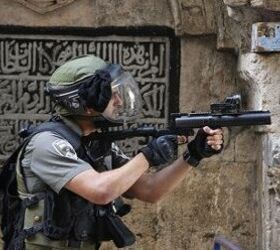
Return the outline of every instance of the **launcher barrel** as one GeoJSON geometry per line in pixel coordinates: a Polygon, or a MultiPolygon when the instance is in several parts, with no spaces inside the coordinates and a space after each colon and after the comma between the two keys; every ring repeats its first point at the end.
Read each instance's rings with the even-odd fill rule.
{"type": "Polygon", "coordinates": [[[212,115],[211,113],[203,114],[192,114],[192,113],[175,118],[175,127],[180,128],[199,128],[207,126],[214,128],[220,127],[243,126],[262,125],[266,125],[271,124],[271,115],[269,111],[249,111],[247,112],[243,112],[239,114],[212,115]]]}

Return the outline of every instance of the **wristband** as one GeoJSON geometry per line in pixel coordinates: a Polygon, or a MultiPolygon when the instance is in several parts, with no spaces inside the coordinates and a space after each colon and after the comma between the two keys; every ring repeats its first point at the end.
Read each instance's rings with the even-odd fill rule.
{"type": "Polygon", "coordinates": [[[201,162],[194,157],[190,155],[192,154],[189,153],[189,151],[185,151],[183,155],[183,157],[184,161],[188,163],[190,165],[194,167],[197,167],[199,164],[201,162]]]}

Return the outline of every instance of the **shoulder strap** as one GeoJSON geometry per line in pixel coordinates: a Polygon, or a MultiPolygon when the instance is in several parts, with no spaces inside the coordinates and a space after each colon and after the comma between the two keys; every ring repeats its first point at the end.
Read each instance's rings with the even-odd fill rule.
{"type": "Polygon", "coordinates": [[[30,136],[29,134],[28,138],[33,136],[41,132],[48,131],[54,132],[60,135],[66,139],[73,147],[76,150],[80,148],[81,144],[81,137],[77,133],[64,123],[61,121],[47,121],[49,122],[45,122],[34,128],[30,136]]]}
{"type": "Polygon", "coordinates": [[[17,181],[19,185],[21,185],[22,189],[26,189],[26,193],[28,193],[27,187],[22,169],[21,170],[20,162],[22,158],[22,154],[25,150],[25,147],[34,135],[35,135],[42,132],[49,131],[56,133],[60,135],[70,143],[73,147],[76,152],[80,147],[81,143],[81,139],[79,135],[68,126],[60,120],[58,121],[52,121],[52,120],[43,123],[34,128],[30,128],[29,134],[30,134],[25,140],[26,143],[23,145],[22,150],[19,151],[18,154],[16,165],[17,177],[17,181]]]}
{"type": "Polygon", "coordinates": [[[15,172],[17,159],[20,153],[25,147],[34,135],[45,131],[51,131],[57,133],[63,137],[72,145],[75,150],[79,149],[81,144],[81,139],[79,135],[61,121],[47,121],[49,122],[45,122],[34,128],[30,129],[29,134],[24,140],[4,163],[0,175],[0,190],[5,190],[6,187],[7,189],[7,182],[10,177],[11,179],[11,175],[15,172]]]}
{"type": "Polygon", "coordinates": [[[6,161],[4,162],[1,173],[0,174],[0,189],[3,190],[5,189],[7,182],[7,176],[10,176],[10,173],[14,171],[18,155],[21,150],[26,144],[27,143],[23,142],[18,147],[6,161]]]}

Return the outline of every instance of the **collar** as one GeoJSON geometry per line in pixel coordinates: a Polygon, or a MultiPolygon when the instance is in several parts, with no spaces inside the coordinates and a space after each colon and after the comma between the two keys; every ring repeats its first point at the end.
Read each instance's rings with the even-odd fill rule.
{"type": "Polygon", "coordinates": [[[76,133],[81,137],[83,136],[83,132],[79,126],[71,119],[68,119],[70,118],[64,116],[60,116],[60,117],[65,124],[69,127],[76,133]]]}

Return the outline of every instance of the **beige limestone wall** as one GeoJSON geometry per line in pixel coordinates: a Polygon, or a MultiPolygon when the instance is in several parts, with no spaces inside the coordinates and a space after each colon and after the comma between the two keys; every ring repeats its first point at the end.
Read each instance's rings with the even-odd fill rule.
{"type": "MultiPolygon", "coordinates": [[[[187,236],[182,233],[177,239],[184,239],[179,246],[182,247],[185,241],[186,247],[181,249],[200,249],[210,249],[213,234],[220,232],[240,243],[246,249],[255,249],[255,229],[256,225],[255,202],[256,187],[254,181],[256,170],[256,152],[252,152],[251,148],[252,144],[257,143],[258,139],[254,132],[243,128],[233,128],[225,132],[227,136],[224,153],[217,157],[212,158],[209,163],[204,162],[202,168],[192,172],[181,187],[181,192],[175,193],[169,205],[173,204],[177,194],[178,202],[188,198],[182,205],[177,204],[186,216],[184,221],[178,220],[178,224],[183,228],[182,232],[189,232],[187,236]]],[[[209,104],[231,94],[244,91],[236,72],[236,57],[232,54],[215,51],[216,37],[209,36],[202,38],[191,38],[182,40],[182,66],[180,96],[181,112],[198,111],[205,111],[209,110],[209,104]]],[[[171,206],[174,212],[174,206],[171,206]]]]}
{"type": "Polygon", "coordinates": [[[259,188],[259,203],[262,204],[259,218],[261,218],[259,226],[259,249],[268,250],[278,250],[280,245],[279,231],[280,233],[279,212],[279,199],[280,195],[279,188],[279,166],[279,147],[280,143],[279,138],[279,109],[280,98],[279,83],[280,79],[278,70],[280,62],[280,58],[278,53],[266,54],[261,54],[247,53],[239,57],[238,68],[242,77],[246,80],[247,88],[252,91],[250,100],[251,104],[262,109],[271,111],[272,115],[272,125],[271,125],[261,129],[266,133],[262,136],[263,144],[262,143],[263,148],[261,153],[259,156],[260,165],[258,174],[259,178],[258,186],[259,188]]]}
{"type": "MultiPolygon", "coordinates": [[[[238,29],[242,29],[241,34],[247,34],[239,47],[239,51],[238,70],[241,77],[245,80],[243,83],[248,95],[248,104],[256,109],[270,110],[272,115],[272,125],[263,127],[257,129],[260,133],[259,135],[262,139],[262,144],[259,144],[258,155],[258,171],[257,176],[258,196],[257,200],[258,204],[258,210],[257,223],[258,227],[257,231],[258,249],[265,250],[278,250],[280,247],[280,239],[279,235],[280,229],[279,216],[280,218],[279,199],[279,183],[280,177],[279,172],[279,150],[280,146],[279,137],[279,71],[280,56],[278,51],[266,49],[265,53],[252,53],[249,46],[260,39],[260,35],[257,37],[251,33],[253,23],[263,22],[264,25],[274,25],[276,21],[279,26],[280,14],[280,2],[276,0],[256,0],[246,1],[224,0],[224,3],[228,5],[227,9],[230,17],[236,24],[240,23],[238,29]]],[[[279,40],[276,44],[279,46],[279,40]]]]}
{"type": "MultiPolygon", "coordinates": [[[[214,235],[220,233],[237,242],[246,250],[257,250],[256,235],[257,219],[257,186],[256,182],[257,170],[257,150],[252,150],[253,146],[260,144],[261,137],[250,129],[234,128],[229,131],[225,129],[226,137],[225,149],[222,155],[214,157],[209,161],[205,160],[198,169],[190,170],[189,174],[175,192],[169,195],[156,205],[143,204],[139,202],[132,202],[133,207],[137,210],[128,216],[127,220],[135,230],[137,237],[137,243],[131,249],[145,249],[165,250],[174,249],[203,250],[212,248],[214,235]]],[[[181,59],[180,112],[199,111],[208,111],[209,103],[217,101],[222,97],[241,91],[245,91],[236,74],[237,57],[230,53],[217,52],[215,48],[216,42],[216,36],[209,36],[205,37],[195,37],[181,38],[181,59]]],[[[110,249],[111,245],[108,244],[101,249],[110,249]]]]}
{"type": "Polygon", "coordinates": [[[169,6],[168,1],[164,0],[158,1],[154,0],[150,1],[142,1],[132,0],[128,1],[124,0],[76,0],[68,5],[59,8],[52,12],[47,13],[43,15],[25,7],[16,1],[10,0],[0,0],[0,24],[9,25],[40,26],[74,26],[91,27],[114,26],[130,26],[153,25],[159,25],[170,26],[173,20],[169,6]]]}
{"type": "MultiPolygon", "coordinates": [[[[258,145],[259,138],[252,130],[236,128],[226,131],[227,136],[224,153],[212,159],[208,163],[204,162],[200,168],[190,171],[187,177],[175,192],[159,203],[152,205],[135,201],[131,201],[134,211],[125,219],[137,236],[137,243],[128,249],[146,250],[185,249],[198,250],[211,249],[213,238],[216,233],[221,233],[234,240],[248,250],[256,249],[256,156],[257,152],[252,150],[252,145],[258,145]]],[[[164,0],[139,1],[135,0],[77,0],[67,6],[62,7],[53,12],[42,15],[35,12],[12,0],[0,0],[0,25],[46,26],[67,26],[84,27],[157,25],[173,27],[174,18],[170,9],[170,1],[164,0]]],[[[181,112],[198,111],[207,111],[211,102],[219,101],[226,96],[239,91],[248,91],[238,84],[240,80],[236,75],[236,57],[230,52],[216,52],[216,36],[189,36],[181,37],[181,63],[181,67],[180,90],[180,108],[181,112]]],[[[113,244],[109,243],[104,245],[101,249],[114,249],[113,244]]],[[[213,19],[209,25],[210,34],[215,29],[213,19]]],[[[189,1],[183,1],[185,10],[189,7],[189,1]]],[[[212,12],[209,16],[214,16],[212,12]]],[[[196,1],[192,1],[194,5],[196,1]]]]}

